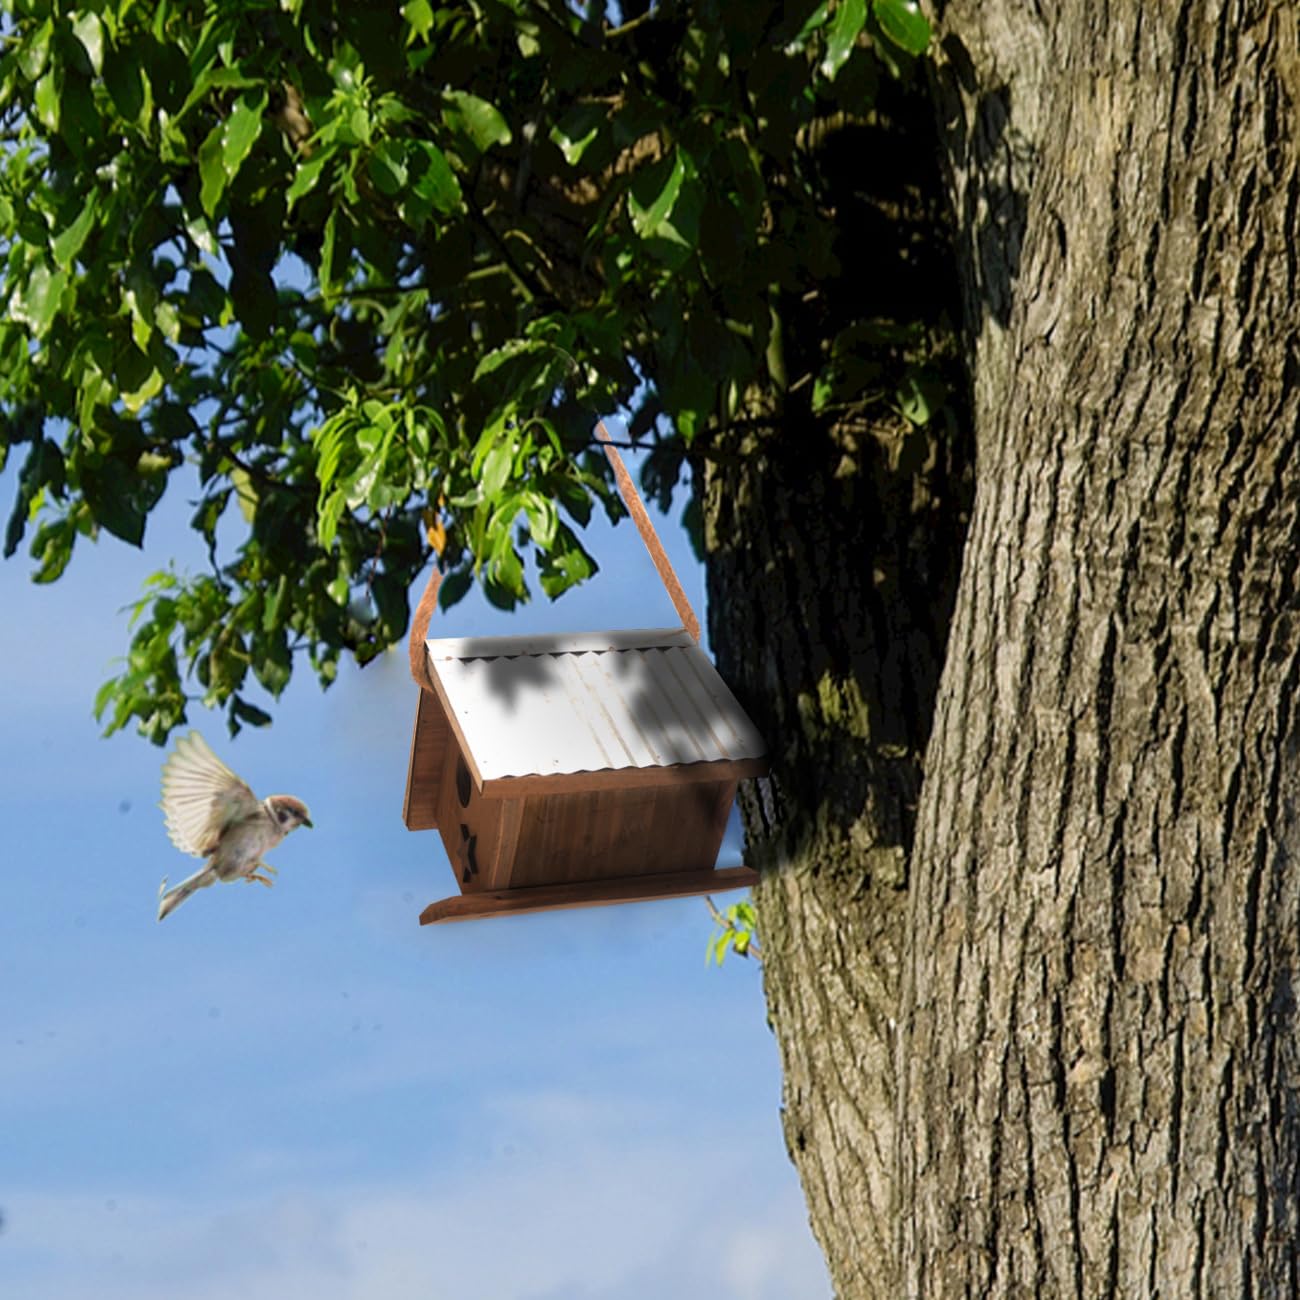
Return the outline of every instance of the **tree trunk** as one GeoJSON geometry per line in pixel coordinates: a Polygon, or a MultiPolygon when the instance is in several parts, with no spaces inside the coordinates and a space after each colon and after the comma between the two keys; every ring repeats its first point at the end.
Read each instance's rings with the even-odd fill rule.
{"type": "Polygon", "coordinates": [[[911,842],[919,779],[959,556],[960,526],[954,510],[946,520],[947,465],[920,479],[887,468],[888,452],[874,441],[811,428],[798,438],[777,430],[725,466],[709,465],[706,494],[710,628],[720,667],[766,736],[780,738],[771,776],[742,793],[749,862],[765,874],[757,892],[770,1023],[778,1040],[784,1077],[784,1126],[788,1150],[801,1175],[814,1227],[839,1296],[894,1297],[894,1031],[906,893],[906,851],[911,842]]]}
{"type": "Polygon", "coordinates": [[[831,340],[870,319],[918,329],[925,341],[871,354],[881,371],[878,387],[889,394],[919,357],[955,386],[949,413],[965,411],[964,381],[951,332],[959,307],[946,231],[947,203],[935,150],[915,149],[916,131],[933,137],[933,112],[923,86],[880,94],[871,122],[817,132],[803,165],[819,167],[828,211],[839,225],[839,275],[813,293],[779,303],[787,354],[775,368],[792,379],[750,394],[744,422],[700,449],[711,640],[721,671],[773,745],[771,777],[741,791],[749,862],[764,874],[756,892],[769,1014],[784,1069],[784,1132],[838,1296],[896,1300],[896,1023],[910,851],[925,750],[955,593],[970,494],[969,439],[960,419],[916,427],[878,398],[819,415],[809,407],[810,377],[827,363],[831,340]]]}
{"type": "Polygon", "coordinates": [[[961,234],[975,392],[976,500],[930,747],[912,858],[899,1059],[899,1215],[903,1294],[919,1296],[1293,1296],[1300,1293],[1300,1070],[1295,981],[1300,952],[1296,687],[1300,681],[1300,456],[1300,322],[1296,263],[1300,65],[1293,5],[1192,3],[1107,6],[1072,0],[1035,12],[993,0],[956,0],[941,15],[941,89],[961,234]]]}

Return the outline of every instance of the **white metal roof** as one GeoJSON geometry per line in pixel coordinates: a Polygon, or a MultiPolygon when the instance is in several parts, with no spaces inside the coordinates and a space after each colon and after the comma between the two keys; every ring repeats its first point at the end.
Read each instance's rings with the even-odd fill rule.
{"type": "Polygon", "coordinates": [[[681,628],[577,635],[428,640],[429,669],[437,679],[484,782],[502,778],[759,758],[766,752],[761,737],[702,650],[681,628]]]}

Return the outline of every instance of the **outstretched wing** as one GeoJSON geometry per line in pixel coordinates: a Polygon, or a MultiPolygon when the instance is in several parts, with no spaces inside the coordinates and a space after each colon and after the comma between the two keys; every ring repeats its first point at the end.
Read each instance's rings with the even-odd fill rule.
{"type": "Polygon", "coordinates": [[[161,805],[170,839],[180,850],[198,857],[205,857],[214,852],[221,835],[227,826],[257,813],[259,802],[249,787],[218,759],[198,732],[194,731],[178,741],[174,751],[164,762],[161,805]]]}

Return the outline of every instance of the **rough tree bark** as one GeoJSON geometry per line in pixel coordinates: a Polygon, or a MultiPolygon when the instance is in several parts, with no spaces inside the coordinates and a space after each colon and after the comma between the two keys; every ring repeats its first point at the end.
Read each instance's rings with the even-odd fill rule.
{"type": "Polygon", "coordinates": [[[809,430],[784,417],[747,447],[753,458],[709,461],[706,492],[711,632],[722,667],[771,734],[784,740],[771,780],[745,807],[751,853],[766,873],[759,895],[770,1011],[786,1077],[785,1127],[839,1300],[884,1296],[1299,1295],[1300,1080],[1294,979],[1300,956],[1296,687],[1300,674],[1300,384],[1300,309],[1296,302],[1300,64],[1294,8],[1280,3],[1019,6],[1007,0],[955,0],[939,7],[937,92],[965,312],[975,435],[975,505],[950,632],[947,576],[961,538],[942,511],[961,496],[941,474],[906,494],[884,448],[867,437],[845,461],[840,430],[809,430]]]}
{"type": "Polygon", "coordinates": [[[1300,322],[1296,263],[1300,65],[1293,5],[1201,2],[1106,6],[1071,0],[1039,12],[986,0],[956,0],[942,13],[944,110],[958,211],[975,380],[976,500],[923,787],[912,861],[900,1042],[898,1229],[909,1296],[1293,1296],[1300,1293],[1300,1083],[1295,982],[1300,956],[1300,830],[1297,826],[1300,514],[1300,322]]]}
{"type": "MultiPolygon", "coordinates": [[[[809,409],[804,393],[754,392],[741,429],[710,445],[701,461],[711,640],[721,669],[767,736],[779,742],[771,778],[742,793],[749,861],[763,872],[758,900],[769,1015],[784,1069],[784,1132],[837,1293],[844,1297],[896,1297],[894,1020],[896,1016],[910,849],[924,755],[969,510],[969,441],[961,422],[917,429],[887,409],[866,404],[817,418],[809,409]]],[[[933,112],[924,88],[883,99],[871,124],[833,131],[817,149],[840,234],[840,275],[816,294],[780,304],[790,378],[817,371],[838,331],[866,316],[924,326],[927,357],[954,370],[954,411],[964,410],[960,366],[933,351],[960,312],[945,227],[946,205],[936,153],[915,148],[915,131],[933,135],[933,112]]],[[[908,361],[902,354],[881,358],[885,369],[908,361]]]]}

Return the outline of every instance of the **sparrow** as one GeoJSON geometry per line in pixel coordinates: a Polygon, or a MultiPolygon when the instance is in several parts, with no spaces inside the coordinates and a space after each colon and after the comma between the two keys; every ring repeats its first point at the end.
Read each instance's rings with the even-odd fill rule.
{"type": "Polygon", "coordinates": [[[277,870],[264,862],[261,857],[300,825],[313,826],[306,804],[291,795],[272,795],[259,802],[248,785],[223,764],[196,730],[181,738],[163,765],[161,806],[171,841],[183,852],[208,859],[206,866],[169,890],[165,876],[159,889],[159,922],[195,891],[219,881],[241,879],[271,886],[277,870]]]}

